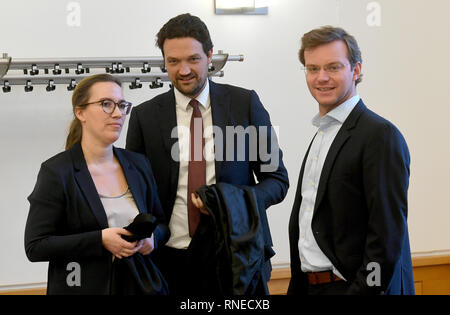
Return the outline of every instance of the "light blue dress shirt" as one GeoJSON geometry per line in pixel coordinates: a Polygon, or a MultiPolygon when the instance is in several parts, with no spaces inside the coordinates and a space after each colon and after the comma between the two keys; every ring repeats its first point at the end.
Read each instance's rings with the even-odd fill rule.
{"type": "Polygon", "coordinates": [[[300,217],[299,222],[300,228],[299,249],[301,264],[301,268],[303,272],[316,272],[330,270],[340,278],[344,279],[319,247],[313,235],[311,225],[313,214],[321,172],[327,155],[331,145],[344,122],[347,118],[360,99],[359,95],[355,95],[322,117],[318,114],[312,119],[312,123],[318,130],[311,146],[306,162],[301,186],[302,202],[300,208],[300,217]]]}

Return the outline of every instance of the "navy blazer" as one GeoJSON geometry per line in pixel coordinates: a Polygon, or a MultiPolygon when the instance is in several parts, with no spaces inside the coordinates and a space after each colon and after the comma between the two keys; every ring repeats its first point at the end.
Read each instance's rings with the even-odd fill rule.
{"type": "MultiPolygon", "coordinates": [[[[410,157],[407,145],[399,130],[391,123],[367,109],[361,99],[341,127],[330,148],[322,169],[312,221],[312,231],[319,247],[337,269],[350,284],[348,294],[414,294],[414,288],[407,222],[407,194],[410,170],[410,157]],[[371,262],[378,263],[381,283],[376,283],[375,265],[371,262]]],[[[306,159],[309,152],[309,148],[302,164],[294,203],[289,224],[289,232],[292,276],[288,294],[301,294],[306,292],[307,284],[306,274],[301,271],[298,245],[299,239],[299,211],[302,200],[301,189],[306,159]]]]}
{"type": "MultiPolygon", "coordinates": [[[[221,129],[223,138],[218,139],[219,135],[215,135],[214,143],[216,152],[215,169],[216,182],[253,186],[260,208],[264,210],[273,205],[281,202],[286,195],[289,186],[288,175],[283,163],[281,150],[271,149],[278,145],[275,133],[273,132],[269,115],[261,103],[256,92],[229,85],[215,83],[210,81],[210,96],[213,125],[221,129]],[[239,127],[245,128],[252,126],[256,127],[257,136],[252,140],[257,140],[257,145],[252,147],[251,143],[252,139],[247,135],[245,139],[245,155],[237,157],[238,145],[236,139],[230,144],[232,137],[227,139],[226,134],[227,127],[239,127]],[[274,159],[268,159],[262,155],[254,156],[255,151],[273,154],[274,159]],[[227,147],[233,149],[234,155],[231,159],[226,156],[227,147]],[[218,147],[223,142],[221,155],[218,147]],[[264,148],[262,138],[268,147],[264,148]],[[275,166],[265,169],[269,165],[275,166]]],[[[178,137],[172,137],[172,131],[177,125],[175,96],[173,88],[167,92],[160,95],[133,108],[129,122],[126,144],[127,149],[145,154],[149,159],[153,168],[160,198],[167,218],[171,217],[178,185],[179,163],[170,156],[173,149],[176,153],[178,149],[178,137]]],[[[265,243],[267,248],[273,246],[265,211],[260,214],[264,232],[265,243]]]]}
{"type": "MultiPolygon", "coordinates": [[[[42,163],[34,190],[28,198],[30,206],[25,232],[25,250],[30,261],[49,261],[47,294],[109,294],[112,260],[113,255],[102,246],[102,229],[108,228],[107,217],[94,183],[88,169],[80,144],[78,143],[67,150],[58,154],[42,163]],[[73,263],[77,263],[81,281],[75,284],[70,282],[71,272],[76,270],[73,263]]],[[[169,239],[169,230],[157,193],[157,189],[148,160],[143,155],[113,147],[114,154],[121,165],[130,190],[138,208],[141,213],[151,213],[157,217],[160,222],[154,232],[156,247],[164,244],[169,239]]]]}

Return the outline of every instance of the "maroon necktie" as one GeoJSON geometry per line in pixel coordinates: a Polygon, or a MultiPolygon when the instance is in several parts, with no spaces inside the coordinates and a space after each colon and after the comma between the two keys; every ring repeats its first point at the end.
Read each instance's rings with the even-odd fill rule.
{"type": "Polygon", "coordinates": [[[192,203],[191,194],[195,192],[197,189],[206,184],[206,162],[203,153],[204,148],[203,127],[202,116],[199,108],[199,104],[197,100],[193,99],[188,104],[193,108],[190,125],[190,156],[188,168],[188,195],[187,197],[188,211],[189,233],[191,237],[193,236],[200,220],[200,210],[192,203]]]}

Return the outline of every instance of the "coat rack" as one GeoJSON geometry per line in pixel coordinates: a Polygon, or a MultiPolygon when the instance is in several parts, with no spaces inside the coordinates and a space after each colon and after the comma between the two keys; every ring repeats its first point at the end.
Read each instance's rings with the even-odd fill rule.
{"type": "MultiPolygon", "coordinates": [[[[162,87],[164,82],[171,82],[164,67],[164,62],[163,57],[140,57],[76,58],[32,59],[27,58],[21,59],[14,59],[3,53],[0,59],[0,84],[4,93],[9,93],[14,85],[23,85],[25,92],[32,92],[35,85],[47,85],[46,90],[49,92],[56,90],[56,85],[62,84],[67,85],[67,90],[72,91],[80,80],[94,73],[104,72],[112,74],[118,78],[122,83],[130,83],[128,88],[133,89],[142,88],[144,83],[149,83],[151,89],[162,87]]],[[[212,63],[209,67],[208,72],[208,76],[222,77],[224,73],[222,69],[228,61],[238,61],[242,62],[244,59],[243,55],[229,55],[219,50],[218,53],[213,55],[212,63]]]]}

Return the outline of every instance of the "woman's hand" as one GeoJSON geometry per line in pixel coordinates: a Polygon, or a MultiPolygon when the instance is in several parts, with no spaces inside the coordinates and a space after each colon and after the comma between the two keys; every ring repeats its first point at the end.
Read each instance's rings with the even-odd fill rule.
{"type": "Polygon", "coordinates": [[[137,251],[143,255],[147,255],[151,253],[154,249],[154,235],[152,234],[150,238],[146,238],[139,241],[137,246],[141,249],[137,251]]]}
{"type": "Polygon", "coordinates": [[[108,228],[103,230],[102,231],[102,245],[109,251],[117,258],[120,259],[131,256],[142,248],[136,244],[139,242],[128,242],[121,237],[121,235],[133,236],[131,233],[125,229],[121,228],[108,228]]]}

